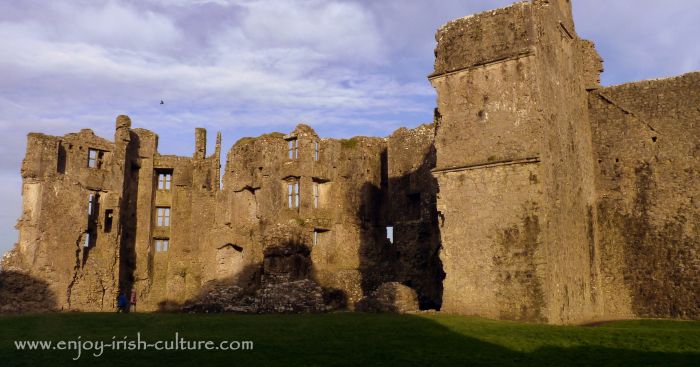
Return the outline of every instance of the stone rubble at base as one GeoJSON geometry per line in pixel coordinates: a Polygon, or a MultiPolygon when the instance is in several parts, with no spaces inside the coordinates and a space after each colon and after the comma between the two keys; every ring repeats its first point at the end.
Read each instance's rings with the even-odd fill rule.
{"type": "Polygon", "coordinates": [[[428,78],[439,95],[433,124],[399,129],[387,138],[322,139],[309,126],[300,124],[290,134],[274,133],[239,140],[229,151],[221,180],[221,138],[218,134],[213,155],[207,155],[206,130],[197,128],[192,158],[158,154],[158,135],[145,129],[132,129],[128,116],[118,116],[114,141],[103,140],[88,129],[61,137],[30,133],[22,170],[23,213],[17,225],[21,235],[15,248],[3,257],[0,279],[0,312],[48,310],[112,311],[119,292],[136,293],[138,311],[241,312],[323,312],[337,309],[404,312],[429,309],[494,318],[559,324],[637,317],[698,319],[700,315],[700,107],[700,73],[608,87],[598,85],[603,63],[593,44],[576,35],[569,0],[535,0],[449,22],[436,33],[435,70],[428,78]]]}

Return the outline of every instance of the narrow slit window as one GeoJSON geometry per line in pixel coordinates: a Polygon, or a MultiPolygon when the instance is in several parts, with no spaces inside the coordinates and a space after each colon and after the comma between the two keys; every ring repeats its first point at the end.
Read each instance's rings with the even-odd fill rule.
{"type": "Polygon", "coordinates": [[[319,160],[319,143],[320,142],[316,141],[314,143],[314,160],[317,161],[319,160]]]}
{"type": "Polygon", "coordinates": [[[314,208],[319,208],[319,202],[320,192],[319,183],[315,182],[313,184],[313,202],[314,208]]]}
{"type": "Polygon", "coordinates": [[[298,140],[296,139],[292,139],[288,141],[288,158],[291,159],[297,159],[298,157],[298,140]]]}
{"type": "Polygon", "coordinates": [[[390,243],[393,244],[394,242],[394,230],[393,226],[390,226],[386,227],[387,238],[390,243]]]}
{"type": "Polygon", "coordinates": [[[96,195],[95,193],[91,193],[90,195],[89,193],[88,208],[88,215],[90,218],[94,214],[95,204],[96,195]]]}
{"type": "Polygon", "coordinates": [[[90,247],[91,235],[88,231],[85,235],[84,247],[86,248],[90,247]]]}
{"type": "Polygon", "coordinates": [[[316,230],[314,230],[313,235],[313,243],[312,243],[314,247],[318,244],[318,233],[320,233],[316,230]]]}
{"type": "Polygon", "coordinates": [[[159,227],[169,227],[170,225],[170,208],[168,207],[158,207],[156,211],[157,219],[155,224],[159,227]]]}
{"type": "Polygon", "coordinates": [[[299,188],[299,184],[298,180],[295,184],[295,206],[297,209],[300,205],[300,195],[299,188]]]}
{"type": "Polygon", "coordinates": [[[161,172],[159,173],[158,174],[158,190],[165,191],[171,191],[172,173],[168,172],[161,172]]]}
{"type": "Polygon", "coordinates": [[[67,159],[67,154],[65,146],[63,144],[59,144],[58,148],[57,167],[57,172],[63,175],[66,171],[67,159]]]}

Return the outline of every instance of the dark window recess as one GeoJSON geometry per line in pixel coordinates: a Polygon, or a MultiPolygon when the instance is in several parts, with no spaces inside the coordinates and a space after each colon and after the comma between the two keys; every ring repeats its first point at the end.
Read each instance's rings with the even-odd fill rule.
{"type": "Polygon", "coordinates": [[[67,160],[67,153],[65,147],[61,144],[60,143],[58,147],[57,168],[57,172],[61,174],[64,174],[66,170],[67,160]]]}
{"type": "Polygon", "coordinates": [[[408,218],[415,219],[420,218],[421,214],[421,196],[420,192],[416,193],[407,194],[407,202],[408,206],[406,209],[405,214],[408,218]]]}
{"type": "Polygon", "coordinates": [[[91,248],[93,248],[97,242],[97,228],[99,219],[98,215],[100,210],[99,206],[100,200],[100,194],[97,192],[90,192],[88,196],[87,226],[84,238],[82,256],[82,267],[86,264],[91,248]]]}
{"type": "Polygon", "coordinates": [[[90,192],[88,199],[88,221],[91,222],[95,217],[95,216],[99,211],[99,193],[95,192],[90,192]]]}
{"type": "Polygon", "coordinates": [[[113,209],[107,209],[105,211],[104,232],[107,233],[111,232],[112,228],[113,220],[113,216],[114,214],[113,209]]]}

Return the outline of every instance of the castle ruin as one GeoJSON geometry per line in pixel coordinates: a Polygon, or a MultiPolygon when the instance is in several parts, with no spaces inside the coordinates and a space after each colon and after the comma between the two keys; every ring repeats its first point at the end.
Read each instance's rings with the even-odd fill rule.
{"type": "Polygon", "coordinates": [[[569,0],[534,0],[448,22],[436,32],[435,71],[428,77],[438,95],[434,124],[398,130],[387,138],[359,137],[343,140],[320,138],[309,126],[299,125],[290,134],[274,133],[239,140],[229,151],[222,175],[220,134],[213,155],[206,155],[206,131],[197,128],[192,158],[158,154],[158,135],[143,129],[132,129],[129,117],[117,117],[114,141],[104,140],[88,129],[61,137],[30,133],[23,168],[23,213],[18,223],[19,243],[3,259],[3,269],[21,274],[47,286],[47,292],[34,297],[31,310],[112,311],[118,292],[135,293],[139,311],[157,311],[189,304],[217,285],[235,284],[244,289],[309,279],[336,308],[355,309],[385,283],[400,283],[415,290],[420,308],[503,319],[562,324],[607,319],[646,317],[699,319],[700,307],[700,73],[609,87],[598,85],[603,63],[592,43],[576,36],[569,0]]]}

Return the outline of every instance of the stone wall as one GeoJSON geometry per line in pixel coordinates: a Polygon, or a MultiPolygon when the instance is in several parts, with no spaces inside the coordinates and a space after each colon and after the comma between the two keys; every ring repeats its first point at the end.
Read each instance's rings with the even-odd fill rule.
{"type": "Polygon", "coordinates": [[[213,154],[207,155],[205,129],[195,129],[195,150],[191,157],[160,155],[156,133],[132,128],[128,116],[117,117],[114,143],[94,135],[89,129],[59,137],[30,133],[22,169],[23,201],[19,243],[0,262],[0,312],[51,310],[110,311],[119,292],[137,295],[137,311],[181,309],[244,312],[312,312],[374,304],[394,296],[381,296],[381,284],[418,300],[422,309],[534,322],[571,323],[622,317],[699,318],[700,159],[700,73],[601,89],[599,82],[602,62],[592,43],[576,36],[569,0],[535,0],[451,21],[437,31],[435,70],[429,78],[438,95],[434,124],[394,131],[388,138],[321,139],[311,127],[302,124],[289,134],[275,133],[240,140],[229,150],[222,183],[220,134],[213,154]],[[168,225],[159,224],[163,208],[169,208],[168,225]],[[163,174],[168,177],[168,188],[161,187],[163,174]],[[387,229],[393,229],[393,242],[387,238],[387,229]]]}
{"type": "Polygon", "coordinates": [[[440,202],[447,203],[440,206],[440,214],[443,219],[440,227],[443,247],[441,258],[447,275],[444,284],[443,310],[456,313],[481,315],[486,317],[536,321],[545,319],[546,315],[542,275],[544,266],[541,233],[541,204],[542,188],[537,178],[540,169],[537,163],[518,165],[499,165],[444,173],[440,175],[440,202]]]}
{"type": "Polygon", "coordinates": [[[445,311],[510,319],[568,323],[615,317],[697,317],[698,278],[696,181],[698,165],[697,155],[698,83],[697,73],[669,80],[636,83],[601,89],[598,82],[603,63],[591,42],[582,40],[575,34],[569,1],[531,1],[452,21],[437,32],[435,73],[429,77],[438,94],[436,139],[437,163],[434,173],[438,183],[438,202],[445,279],[443,303],[445,311]]]}
{"type": "Polygon", "coordinates": [[[245,138],[236,143],[230,152],[224,178],[224,189],[230,197],[229,216],[243,248],[253,248],[254,257],[248,260],[249,265],[261,262],[265,248],[296,242],[309,246],[313,263],[313,278],[329,291],[340,291],[347,299],[347,304],[351,306],[393,274],[387,255],[386,230],[381,216],[382,206],[383,167],[386,163],[386,141],[380,138],[356,137],[348,140],[322,139],[307,125],[299,125],[290,135],[270,134],[255,138],[245,138]],[[290,143],[297,147],[290,152],[290,143]],[[293,192],[290,198],[290,184],[293,192]]]}
{"type": "Polygon", "coordinates": [[[598,224],[595,234],[600,253],[603,312],[608,317],[671,317],[698,318],[700,314],[700,173],[700,73],[692,73],[675,78],[641,82],[600,89],[589,94],[589,103],[596,157],[597,219],[598,224]]]}
{"type": "Polygon", "coordinates": [[[543,190],[542,204],[545,215],[541,219],[546,270],[544,274],[545,299],[548,309],[547,319],[554,323],[572,323],[594,319],[598,312],[596,298],[597,277],[590,270],[595,267],[592,249],[595,245],[589,235],[594,224],[586,218],[594,202],[593,169],[591,135],[586,106],[587,88],[594,87],[601,68],[594,67],[600,58],[591,47],[591,43],[581,39],[575,33],[571,16],[571,4],[566,0],[553,1],[535,1],[533,4],[538,33],[536,56],[537,94],[537,123],[543,126],[540,145],[541,173],[539,177],[543,190]]]}
{"type": "Polygon", "coordinates": [[[522,3],[450,22],[438,31],[435,70],[430,79],[438,93],[438,126],[436,132],[437,167],[434,171],[439,185],[438,206],[441,218],[442,260],[446,271],[444,304],[447,311],[529,321],[572,322],[591,318],[595,314],[594,287],[595,277],[591,277],[589,229],[586,215],[593,202],[593,185],[590,130],[587,124],[586,88],[596,86],[599,58],[589,43],[578,38],[573,29],[569,3],[562,1],[537,1],[522,3]],[[470,57],[471,50],[478,50],[482,58],[470,57]],[[462,60],[459,66],[445,67],[454,64],[454,58],[462,60]]]}
{"type": "Polygon", "coordinates": [[[422,309],[440,309],[442,302],[442,282],[445,276],[439,256],[440,239],[436,206],[437,194],[437,183],[430,171],[435,167],[434,124],[420,126],[414,129],[400,128],[387,139],[388,173],[388,185],[385,189],[388,224],[393,228],[393,246],[396,256],[396,280],[415,289],[422,309]]]}
{"type": "Polygon", "coordinates": [[[122,115],[117,120],[115,144],[99,137],[88,129],[61,137],[32,134],[28,136],[27,153],[22,166],[23,190],[23,213],[17,224],[20,234],[20,239],[14,250],[13,265],[24,271],[26,276],[45,282],[55,297],[55,308],[90,311],[111,310],[119,287],[119,246],[122,233],[118,218],[121,213],[120,203],[123,197],[123,187],[130,121],[122,115]],[[89,167],[90,154],[93,154],[92,167],[89,167]]]}
{"type": "Polygon", "coordinates": [[[220,161],[220,135],[217,140],[216,151],[210,156],[206,156],[206,129],[197,129],[195,133],[195,151],[192,157],[181,157],[158,154],[156,135],[149,131],[136,129],[135,133],[141,143],[138,150],[138,160],[134,165],[131,194],[136,198],[136,215],[127,222],[133,223],[136,236],[133,246],[134,265],[123,268],[128,276],[132,275],[130,281],[123,283],[124,289],[136,291],[138,308],[143,311],[165,309],[168,305],[182,303],[199,294],[210,264],[214,264],[212,238],[218,234],[221,224],[215,220],[218,202],[217,198],[221,198],[219,173],[220,161]],[[157,221],[158,207],[170,209],[169,226],[159,226],[157,221]],[[161,173],[172,174],[168,190],[159,186],[158,180],[161,173]],[[157,242],[168,239],[168,251],[158,251],[157,242]]]}
{"type": "Polygon", "coordinates": [[[439,241],[435,205],[435,183],[430,171],[435,161],[432,126],[426,125],[413,130],[401,129],[389,138],[322,139],[308,126],[300,125],[288,135],[274,133],[255,138],[242,138],[230,149],[222,187],[220,183],[220,135],[213,155],[206,156],[206,131],[198,128],[195,135],[195,152],[191,158],[159,154],[157,135],[145,129],[133,129],[127,124],[118,128],[116,144],[97,137],[88,130],[61,138],[32,134],[23,171],[25,214],[20,222],[21,244],[13,253],[13,266],[36,273],[36,278],[48,282],[57,296],[57,309],[111,310],[117,293],[135,294],[138,311],[169,310],[200,299],[203,290],[234,286],[249,292],[265,284],[265,254],[275,248],[292,246],[308,248],[311,265],[306,277],[321,285],[329,302],[351,308],[385,282],[398,281],[416,288],[424,308],[440,308],[443,270],[438,258],[439,241]],[[101,169],[87,167],[87,148],[106,152],[101,169]],[[86,214],[90,190],[100,190],[95,217],[89,222],[86,214]],[[59,164],[58,144],[73,144],[80,153],[68,154],[64,165],[59,164]],[[92,227],[97,228],[96,245],[81,247],[92,227]],[[395,226],[395,243],[386,239],[388,226],[395,226]],[[160,223],[163,208],[169,209],[167,226],[160,223]],[[163,175],[167,175],[168,185],[163,187],[163,175]],[[53,215],[62,210],[66,215],[53,215]]]}
{"type": "Polygon", "coordinates": [[[20,241],[13,251],[12,266],[24,271],[25,275],[47,283],[56,300],[54,309],[90,311],[113,310],[116,296],[121,292],[136,293],[138,303],[143,310],[156,310],[163,301],[184,301],[200,289],[199,242],[191,240],[198,230],[207,234],[211,222],[206,214],[211,214],[214,192],[218,191],[218,151],[210,158],[191,158],[160,156],[157,151],[158,136],[148,130],[131,129],[129,117],[121,116],[116,121],[115,142],[110,142],[87,130],[61,137],[32,134],[28,136],[27,154],[22,166],[23,188],[23,214],[17,226],[20,231],[20,241]],[[155,208],[165,206],[171,209],[171,224],[167,229],[155,226],[155,208]],[[171,191],[157,190],[158,172],[165,169],[174,174],[171,191]],[[155,239],[169,239],[170,251],[156,252],[155,239]],[[212,198],[208,204],[205,197],[212,198]]]}

